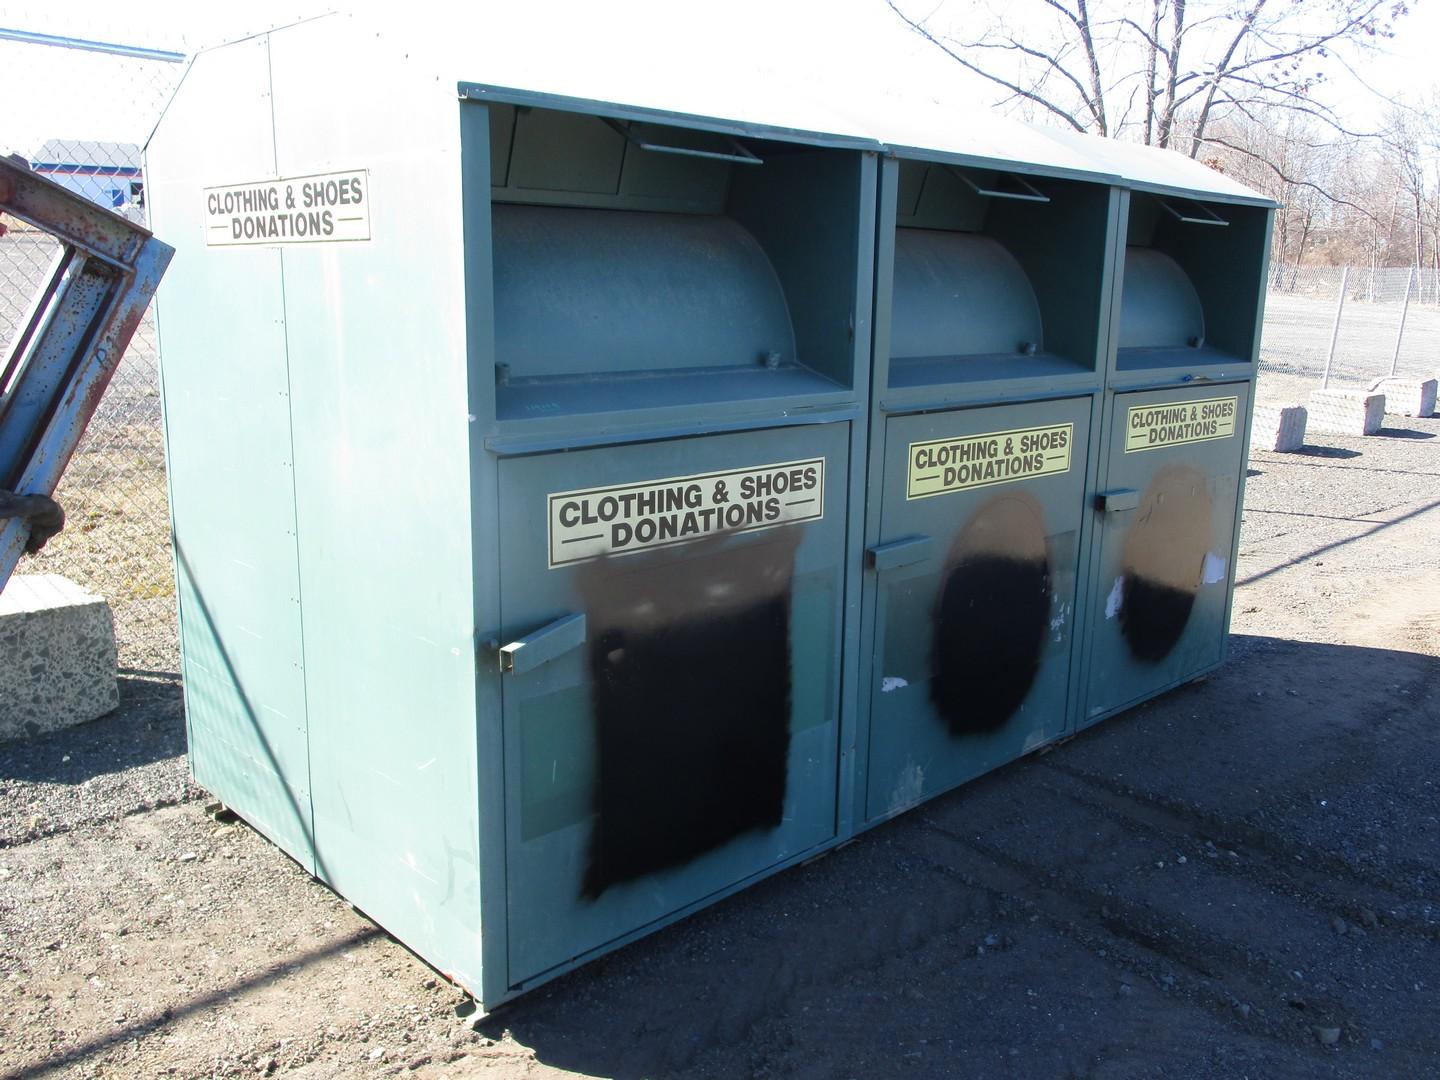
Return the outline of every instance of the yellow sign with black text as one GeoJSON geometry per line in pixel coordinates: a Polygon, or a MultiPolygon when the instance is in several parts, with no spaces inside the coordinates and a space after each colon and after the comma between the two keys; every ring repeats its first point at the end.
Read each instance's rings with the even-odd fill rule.
{"type": "Polygon", "coordinates": [[[680,477],[672,477],[615,486],[548,494],[549,565],[551,569],[600,557],[624,555],[697,541],[716,534],[750,532],[824,518],[824,457],[680,477]]]}
{"type": "Polygon", "coordinates": [[[1127,413],[1124,452],[1129,453],[1177,445],[1228,438],[1234,435],[1239,400],[1234,396],[1129,407],[1127,413]]]}
{"type": "Polygon", "coordinates": [[[1064,423],[1045,426],[913,443],[909,445],[907,499],[919,499],[975,488],[1024,480],[1034,477],[1069,472],[1074,424],[1064,423]]]}

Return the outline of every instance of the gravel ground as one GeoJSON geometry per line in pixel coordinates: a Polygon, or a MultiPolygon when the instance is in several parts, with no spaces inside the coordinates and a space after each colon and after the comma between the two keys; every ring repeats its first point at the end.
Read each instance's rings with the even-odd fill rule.
{"type": "Polygon", "coordinates": [[[184,771],[182,714],[173,683],[128,680],[119,712],[70,733],[0,747],[0,1076],[517,1076],[1416,1077],[1440,1074],[1440,741],[1440,598],[1433,586],[1440,563],[1440,421],[1391,417],[1379,438],[1317,438],[1302,455],[1252,455],[1230,663],[1219,672],[917,809],[820,860],[777,877],[477,1020],[438,976],[242,824],[212,820],[184,771]]]}

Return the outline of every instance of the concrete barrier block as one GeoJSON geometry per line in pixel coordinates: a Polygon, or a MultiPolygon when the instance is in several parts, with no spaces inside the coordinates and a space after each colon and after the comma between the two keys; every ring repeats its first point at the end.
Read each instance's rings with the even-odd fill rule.
{"type": "Polygon", "coordinates": [[[1394,376],[1377,379],[1369,385],[1370,391],[1383,393],[1386,398],[1387,411],[1410,417],[1429,417],[1434,414],[1437,402],[1437,379],[1423,379],[1394,376]]]}
{"type": "Polygon", "coordinates": [[[59,575],[14,575],[0,594],[0,741],[51,731],[96,719],[118,706],[116,643],[108,602],[59,575]]]}
{"type": "Polygon", "coordinates": [[[1251,448],[1277,452],[1293,452],[1303,448],[1307,423],[1307,409],[1300,404],[1256,404],[1254,411],[1251,432],[1251,448]]]}
{"type": "Polygon", "coordinates": [[[1358,390],[1320,389],[1312,392],[1309,402],[1308,423],[1312,431],[1355,436],[1372,435],[1379,431],[1382,425],[1386,407],[1386,395],[1358,390]]]}

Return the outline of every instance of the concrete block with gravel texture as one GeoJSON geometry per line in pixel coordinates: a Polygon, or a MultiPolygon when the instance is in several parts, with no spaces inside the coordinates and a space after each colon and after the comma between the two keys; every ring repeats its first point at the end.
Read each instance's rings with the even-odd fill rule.
{"type": "Polygon", "coordinates": [[[1435,411],[1437,395],[1437,380],[1399,377],[1392,376],[1377,379],[1370,384],[1370,391],[1385,394],[1387,411],[1410,417],[1431,417],[1435,411]]]}
{"type": "Polygon", "coordinates": [[[25,737],[93,720],[113,710],[118,704],[116,645],[110,608],[105,600],[57,574],[13,576],[0,595],[0,741],[25,737]]]}
{"type": "Polygon", "coordinates": [[[1277,452],[1293,452],[1303,448],[1307,423],[1307,409],[1300,404],[1257,404],[1254,411],[1251,433],[1251,446],[1255,449],[1277,452]]]}
{"type": "Polygon", "coordinates": [[[1386,409],[1386,395],[1361,390],[1317,389],[1310,395],[1308,423],[1312,431],[1357,436],[1376,434],[1381,427],[1386,409]]]}

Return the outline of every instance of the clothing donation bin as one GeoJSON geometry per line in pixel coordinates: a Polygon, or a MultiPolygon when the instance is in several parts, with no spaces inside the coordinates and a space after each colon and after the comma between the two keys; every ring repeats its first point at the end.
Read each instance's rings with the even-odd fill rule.
{"type": "Polygon", "coordinates": [[[1092,722],[1217,667],[1225,654],[1260,334],[1273,203],[1216,176],[1197,190],[1193,179],[1156,171],[1173,165],[1168,159],[1152,159],[1125,191],[1123,262],[1117,266],[1119,305],[1106,405],[1106,431],[1094,512],[1098,523],[1083,722],[1092,722]]]}
{"type": "Polygon", "coordinates": [[[496,14],[460,12],[455,26],[416,35],[329,15],[200,53],[147,148],[152,214],[178,254],[158,301],[190,765],[200,784],[488,1008],[838,842],[904,808],[1074,729],[1082,704],[1097,715],[1201,671],[1221,647],[1263,260],[1265,203],[1190,161],[1170,164],[955,108],[825,100],[715,66],[708,75],[651,54],[578,65],[546,39],[490,33],[496,14]],[[1145,604],[1190,586],[1158,553],[1201,535],[1193,604],[1164,656],[1145,604]],[[1131,411],[1138,432],[1209,424],[1210,440],[1169,438],[1130,454],[1131,411]],[[1122,619],[1107,619],[1099,576],[1120,581],[1122,619]]]}
{"type": "Polygon", "coordinates": [[[879,820],[1064,734],[1069,716],[1077,606],[1082,603],[1086,510],[1097,397],[1104,378],[1117,191],[1098,168],[1087,177],[1065,153],[1052,150],[1042,164],[975,163],[973,157],[911,147],[884,162],[881,187],[869,497],[867,504],[866,693],[870,712],[862,820],[879,820]]]}
{"type": "Polygon", "coordinates": [[[786,112],[777,126],[664,111],[661,92],[625,106],[467,81],[492,69],[459,61],[439,71],[341,17],[323,18],[200,55],[150,148],[155,218],[181,237],[186,272],[160,303],[192,771],[204,786],[439,969],[490,1005],[839,840],[841,749],[856,723],[845,602],[857,593],[861,502],[852,491],[852,462],[863,462],[878,144],[859,135],[809,133],[786,112]],[[343,108],[335,87],[365,85],[364,109],[343,108]]]}

